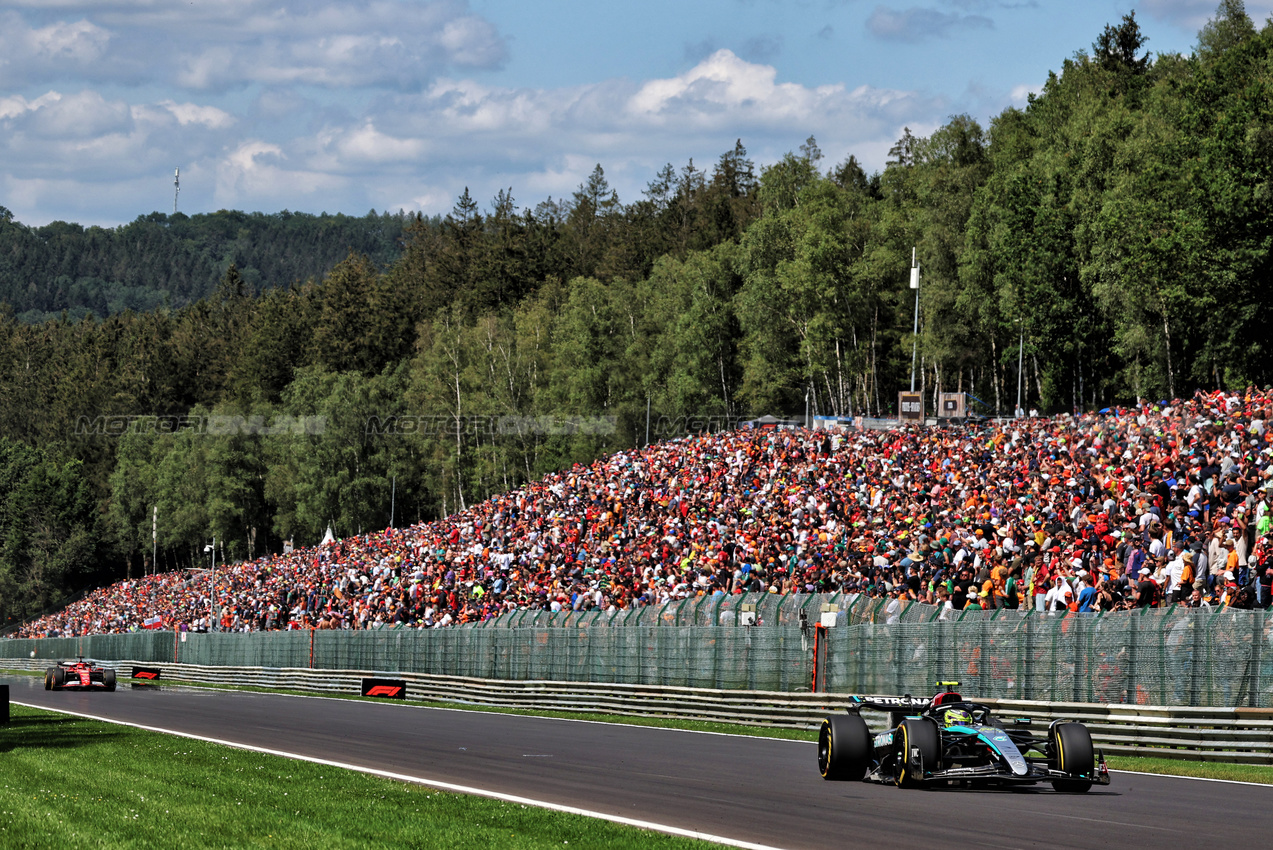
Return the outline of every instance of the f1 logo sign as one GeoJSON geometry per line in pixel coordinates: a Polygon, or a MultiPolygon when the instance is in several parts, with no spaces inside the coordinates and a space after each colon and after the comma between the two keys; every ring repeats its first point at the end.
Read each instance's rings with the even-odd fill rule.
{"type": "Polygon", "coordinates": [[[406,699],[407,684],[405,680],[396,680],[373,678],[363,678],[362,682],[361,693],[363,697],[373,697],[406,699]]]}
{"type": "Polygon", "coordinates": [[[135,679],[152,680],[156,680],[161,677],[161,668],[150,668],[133,666],[131,678],[135,679]]]}

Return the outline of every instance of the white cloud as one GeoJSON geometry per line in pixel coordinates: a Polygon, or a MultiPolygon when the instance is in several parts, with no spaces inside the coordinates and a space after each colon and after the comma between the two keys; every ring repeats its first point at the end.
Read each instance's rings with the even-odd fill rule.
{"type": "Polygon", "coordinates": [[[81,63],[91,62],[100,57],[109,39],[109,34],[101,28],[85,20],[70,23],[61,22],[30,32],[30,45],[35,56],[54,60],[81,63]]]}
{"type": "MultiPolygon", "coordinates": [[[[399,95],[378,106],[375,129],[400,141],[415,140],[430,152],[416,168],[430,177],[430,196],[437,196],[437,172],[451,173],[452,199],[469,183],[476,198],[484,198],[511,184],[517,197],[537,202],[547,195],[568,196],[600,161],[622,200],[633,201],[668,159],[682,166],[689,156],[706,169],[740,137],[759,165],[776,159],[814,133],[832,162],[854,151],[872,167],[883,167],[886,152],[906,124],[939,123],[946,110],[942,102],[903,91],[834,85],[812,87],[780,82],[774,67],[751,63],[721,49],[680,75],[638,83],[616,80],[563,89],[510,89],[480,85],[471,81],[441,80],[420,95],[399,95]],[[863,154],[868,148],[881,156],[863,154]]],[[[451,202],[428,211],[446,212],[451,202]]]]}
{"type": "Polygon", "coordinates": [[[219,159],[215,166],[215,185],[214,197],[219,207],[244,208],[244,201],[267,203],[273,201],[275,209],[306,204],[315,196],[343,189],[345,181],[340,177],[294,166],[280,145],[252,139],[243,143],[219,159]]]}
{"type": "Polygon", "coordinates": [[[235,60],[233,52],[227,47],[213,47],[205,50],[196,56],[192,56],[184,61],[175,76],[175,82],[180,86],[187,89],[206,89],[212,86],[214,81],[220,77],[222,69],[235,60]]]}
{"type": "Polygon", "coordinates": [[[422,187],[420,192],[409,197],[390,201],[384,204],[382,208],[390,210],[404,209],[409,210],[443,210],[453,203],[456,197],[448,186],[443,187],[422,187]]]}
{"type": "MultiPolygon", "coordinates": [[[[1187,32],[1196,33],[1212,18],[1220,5],[1220,0],[1142,0],[1136,7],[1151,17],[1174,25],[1187,32]]],[[[1266,0],[1245,3],[1246,12],[1258,29],[1273,13],[1273,3],[1266,0]]]]}
{"type": "Polygon", "coordinates": [[[906,92],[860,87],[850,90],[841,85],[810,87],[778,81],[775,67],[745,62],[727,50],[720,50],[682,74],[638,84],[615,80],[565,89],[546,90],[487,87],[468,81],[441,80],[421,95],[397,96],[379,107],[376,129],[399,139],[418,139],[449,161],[469,163],[468,168],[487,160],[524,173],[527,167],[547,181],[569,155],[582,155],[589,170],[601,159],[608,170],[617,159],[651,165],[643,180],[648,180],[673,150],[693,151],[705,146],[712,157],[728,149],[739,136],[753,146],[783,145],[782,152],[800,143],[810,132],[846,146],[888,132],[915,111],[941,114],[937,103],[906,92]]]}
{"type": "Polygon", "coordinates": [[[134,0],[130,2],[8,2],[27,11],[7,13],[0,22],[0,77],[36,83],[65,79],[70,66],[98,62],[94,77],[136,83],[164,79],[193,90],[221,90],[255,84],[303,84],[336,89],[364,86],[416,90],[447,70],[496,68],[507,58],[507,45],[494,26],[460,0],[319,0],[225,0],[191,3],[134,0]],[[30,22],[53,14],[82,15],[81,20],[54,20],[41,27],[30,22]]]}
{"type": "MultiPolygon", "coordinates": [[[[234,116],[215,107],[167,100],[154,104],[134,104],[87,90],[75,93],[51,91],[30,100],[19,95],[0,98],[0,182],[23,187],[21,196],[73,182],[80,186],[79,192],[50,196],[47,200],[67,207],[88,198],[107,204],[122,203],[120,188],[136,181],[145,181],[180,164],[207,161],[228,146],[235,122],[234,116]]],[[[6,206],[17,201],[5,199],[6,206]]]]}
{"type": "Polygon", "coordinates": [[[108,31],[86,20],[67,22],[60,21],[44,26],[31,26],[17,13],[0,14],[0,85],[20,85],[34,79],[88,69],[104,55],[110,41],[110,35],[108,31]]]}
{"type": "Polygon", "coordinates": [[[355,164],[404,162],[408,163],[419,159],[426,152],[426,144],[423,140],[397,138],[380,132],[369,120],[365,125],[343,134],[323,134],[319,139],[337,155],[334,160],[335,168],[341,168],[343,164],[355,164]]]}
{"type": "Polygon", "coordinates": [[[167,100],[160,102],[159,106],[171,113],[181,125],[200,125],[212,129],[225,129],[235,123],[235,118],[229,113],[217,108],[189,103],[177,103],[171,100],[167,100]]]}
{"type": "Polygon", "coordinates": [[[1042,86],[1035,84],[1023,84],[1013,87],[1010,93],[1010,100],[1013,106],[1023,107],[1028,104],[1030,96],[1039,94],[1042,90],[1042,86]]]}
{"type": "Polygon", "coordinates": [[[746,61],[722,49],[681,74],[645,81],[614,79],[563,88],[501,87],[464,79],[438,79],[419,92],[396,92],[352,108],[338,108],[298,95],[294,88],[264,88],[257,100],[229,110],[200,96],[158,98],[131,104],[93,92],[0,97],[0,186],[22,187],[6,202],[24,222],[37,223],[45,206],[59,210],[44,216],[101,223],[101,215],[66,213],[68,201],[105,207],[132,203],[120,220],[171,206],[172,167],[182,170],[181,209],[191,212],[221,208],[339,210],[418,208],[429,214],[447,212],[466,185],[481,204],[510,186],[523,207],[532,207],[549,196],[567,198],[599,162],[623,201],[635,201],[664,162],[683,165],[689,157],[706,170],[741,137],[759,169],[815,134],[831,164],[854,152],[869,168],[880,168],[902,127],[937,126],[949,110],[945,102],[903,91],[839,85],[807,86],[781,80],[775,67],[746,61]],[[69,180],[96,187],[92,193],[51,196],[69,180]]]}
{"type": "Polygon", "coordinates": [[[83,140],[111,134],[127,134],[132,128],[132,114],[127,104],[119,100],[109,101],[96,92],[85,91],[78,93],[50,98],[38,108],[30,111],[21,129],[25,133],[45,139],[62,140],[83,140]]]}
{"type": "Polygon", "coordinates": [[[812,88],[796,84],[776,82],[777,70],[772,66],[748,63],[726,50],[720,50],[687,72],[677,77],[646,82],[626,103],[628,114],[653,125],[671,124],[723,129],[740,124],[774,126],[796,121],[822,123],[822,117],[849,112],[862,112],[881,107],[903,94],[863,87],[847,93],[843,85],[831,85],[812,88]]]}
{"type": "Polygon", "coordinates": [[[461,67],[484,68],[498,66],[505,59],[505,46],[491,24],[475,16],[466,16],[449,21],[443,28],[439,42],[450,54],[455,65],[461,67]]]}
{"type": "Polygon", "coordinates": [[[886,40],[904,42],[916,42],[934,38],[944,38],[969,29],[994,29],[994,22],[986,16],[943,12],[935,8],[911,7],[904,10],[896,10],[877,5],[867,22],[867,28],[873,35],[886,40]]]}
{"type": "Polygon", "coordinates": [[[0,120],[19,117],[24,114],[41,108],[60,99],[62,94],[55,92],[49,92],[41,96],[29,101],[21,95],[17,95],[5,98],[0,98],[0,120]]]}

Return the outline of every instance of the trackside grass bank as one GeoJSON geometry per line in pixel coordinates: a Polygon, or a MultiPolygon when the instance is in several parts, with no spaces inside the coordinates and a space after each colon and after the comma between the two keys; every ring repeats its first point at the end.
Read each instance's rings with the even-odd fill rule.
{"type": "Polygon", "coordinates": [[[334,768],[14,705],[9,726],[0,728],[0,848],[325,848],[444,848],[467,847],[545,848],[704,848],[705,842],[650,832],[590,818],[453,793],[334,768]]]}
{"type": "Polygon", "coordinates": [[[1217,762],[1197,762],[1163,758],[1109,756],[1106,760],[1111,771],[1128,771],[1267,784],[1273,785],[1273,765],[1252,765],[1217,762]]]}

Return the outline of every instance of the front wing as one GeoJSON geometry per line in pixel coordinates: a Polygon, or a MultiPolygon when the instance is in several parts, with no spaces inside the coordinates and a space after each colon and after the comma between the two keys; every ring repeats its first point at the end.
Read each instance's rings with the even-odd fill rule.
{"type": "Polygon", "coordinates": [[[72,669],[66,669],[65,679],[61,685],[53,683],[51,690],[89,690],[98,689],[107,690],[105,679],[104,668],[100,668],[90,671],[88,683],[84,682],[78,672],[72,669]]]}
{"type": "MultiPolygon", "coordinates": [[[[1025,757],[1026,771],[1024,775],[1016,773],[999,757],[984,765],[942,767],[924,763],[920,749],[914,747],[907,756],[904,772],[916,782],[928,785],[948,784],[987,785],[1032,785],[1040,782],[1089,780],[1095,785],[1110,785],[1110,778],[1103,754],[1099,750],[1091,777],[1080,777],[1052,768],[1046,758],[1025,757]]],[[[892,749],[895,730],[875,738],[873,766],[864,777],[865,781],[894,785],[903,766],[897,762],[901,755],[892,749]]]]}
{"type": "MultiPolygon", "coordinates": [[[[911,775],[922,776],[923,784],[996,784],[1029,785],[1056,780],[1073,780],[1073,776],[1038,762],[1030,764],[1028,773],[1024,776],[1015,775],[1008,769],[1000,765],[991,765],[972,767],[955,767],[937,770],[915,771],[911,775]]],[[[865,781],[894,785],[896,775],[882,763],[865,776],[865,781]]],[[[1111,781],[1102,759],[1091,780],[1094,785],[1109,785],[1111,781]]]]}

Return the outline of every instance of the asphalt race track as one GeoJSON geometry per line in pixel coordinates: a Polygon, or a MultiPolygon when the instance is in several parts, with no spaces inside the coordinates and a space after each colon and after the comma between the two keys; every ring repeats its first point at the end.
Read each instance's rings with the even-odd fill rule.
{"type": "Polygon", "coordinates": [[[9,676],[12,702],[68,711],[459,785],[777,848],[888,846],[1031,848],[1131,848],[1268,846],[1273,829],[1273,787],[1114,773],[1112,785],[1081,795],[1057,794],[1045,785],[1036,790],[988,791],[954,790],[912,791],[854,782],[826,782],[817,774],[815,745],[808,743],[429,708],[402,704],[190,689],[131,689],[124,685],[115,693],[46,692],[39,677],[9,676]]]}

